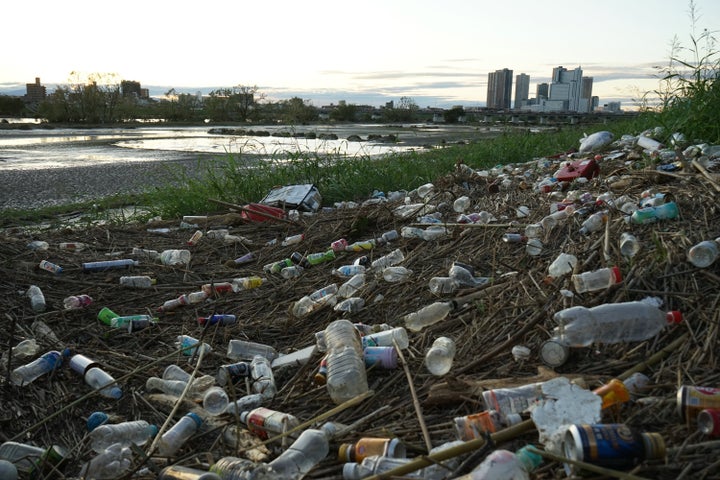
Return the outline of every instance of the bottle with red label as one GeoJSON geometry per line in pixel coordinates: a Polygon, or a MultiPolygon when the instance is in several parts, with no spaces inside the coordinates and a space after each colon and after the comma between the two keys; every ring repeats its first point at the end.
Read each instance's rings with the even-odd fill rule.
{"type": "Polygon", "coordinates": [[[247,426],[249,430],[263,439],[267,439],[272,435],[276,435],[281,434],[299,425],[300,421],[293,415],[263,407],[259,407],[251,411],[245,411],[240,414],[240,420],[247,426]]]}

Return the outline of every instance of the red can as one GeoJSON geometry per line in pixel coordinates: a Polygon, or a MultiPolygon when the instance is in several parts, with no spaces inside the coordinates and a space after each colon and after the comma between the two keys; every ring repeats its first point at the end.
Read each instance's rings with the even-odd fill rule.
{"type": "Polygon", "coordinates": [[[698,429],[704,434],[714,437],[720,436],[720,409],[705,409],[700,412],[697,417],[698,429]]]}
{"type": "Polygon", "coordinates": [[[678,411],[682,419],[686,421],[690,421],[695,420],[700,412],[705,409],[720,409],[720,388],[686,386],[682,386],[678,389],[677,396],[677,405],[678,411]]]}

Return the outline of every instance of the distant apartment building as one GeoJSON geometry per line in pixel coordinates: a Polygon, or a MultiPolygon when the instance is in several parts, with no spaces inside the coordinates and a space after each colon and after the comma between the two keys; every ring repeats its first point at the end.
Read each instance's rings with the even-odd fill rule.
{"type": "Polygon", "coordinates": [[[46,97],[46,86],[41,85],[39,76],[35,78],[35,83],[30,83],[26,84],[26,93],[25,98],[27,102],[34,103],[38,103],[43,101],[46,97]]]}
{"type": "Polygon", "coordinates": [[[549,84],[544,82],[542,83],[537,84],[536,89],[536,98],[539,99],[547,99],[549,96],[549,84]]]}
{"type": "Polygon", "coordinates": [[[553,68],[552,80],[549,85],[545,83],[537,85],[536,98],[525,103],[531,111],[546,112],[566,112],[589,113],[598,105],[598,98],[592,96],[593,77],[582,77],[582,69],[579,67],[573,70],[569,70],[561,66],[553,68]]]}
{"type": "Polygon", "coordinates": [[[134,97],[140,99],[145,99],[149,98],[149,90],[145,88],[141,88],[141,83],[137,81],[122,80],[120,85],[121,91],[121,95],[124,97],[134,97]]]}
{"type": "Polygon", "coordinates": [[[528,74],[521,73],[515,77],[515,91],[513,108],[518,109],[522,108],[527,102],[529,97],[529,92],[530,78],[528,74]]]}
{"type": "Polygon", "coordinates": [[[511,103],[512,79],[513,71],[506,68],[488,73],[488,82],[486,106],[492,109],[510,109],[511,103]]]}

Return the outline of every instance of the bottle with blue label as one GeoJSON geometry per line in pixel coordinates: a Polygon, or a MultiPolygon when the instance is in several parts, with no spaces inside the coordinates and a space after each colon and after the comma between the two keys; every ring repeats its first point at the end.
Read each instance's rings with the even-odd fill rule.
{"type": "Polygon", "coordinates": [[[57,351],[49,351],[34,361],[16,368],[10,373],[10,382],[17,386],[23,386],[31,383],[41,376],[51,372],[60,367],[63,361],[63,357],[61,353],[57,351]]]}

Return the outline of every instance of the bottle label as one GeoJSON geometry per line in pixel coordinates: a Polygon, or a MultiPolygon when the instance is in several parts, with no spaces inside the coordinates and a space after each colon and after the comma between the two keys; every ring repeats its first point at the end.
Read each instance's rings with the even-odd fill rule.
{"type": "Polygon", "coordinates": [[[268,432],[264,428],[266,419],[275,412],[274,411],[263,407],[259,407],[251,412],[248,416],[246,422],[249,430],[254,433],[259,437],[263,439],[268,439],[268,432]]]}

